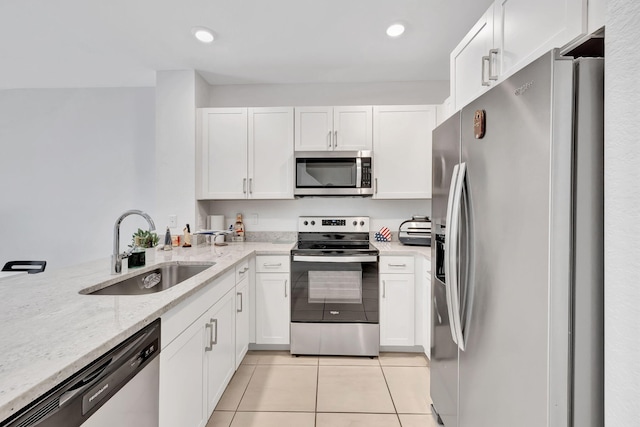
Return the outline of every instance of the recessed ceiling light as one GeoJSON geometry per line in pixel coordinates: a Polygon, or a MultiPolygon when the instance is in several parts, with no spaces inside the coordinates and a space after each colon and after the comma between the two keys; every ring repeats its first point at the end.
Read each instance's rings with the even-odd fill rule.
{"type": "Polygon", "coordinates": [[[215,38],[213,33],[210,29],[203,27],[193,27],[192,29],[192,33],[196,39],[203,43],[209,43],[213,42],[215,38]]]}
{"type": "Polygon", "coordinates": [[[405,30],[405,26],[403,24],[395,23],[397,24],[393,24],[387,28],[386,32],[388,36],[393,37],[397,37],[403,34],[405,30]]]}

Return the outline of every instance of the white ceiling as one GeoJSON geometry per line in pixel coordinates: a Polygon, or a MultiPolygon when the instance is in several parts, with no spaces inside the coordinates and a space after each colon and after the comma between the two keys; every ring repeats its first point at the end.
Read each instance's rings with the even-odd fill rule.
{"type": "Polygon", "coordinates": [[[155,86],[155,70],[196,69],[211,84],[355,82],[385,82],[439,80],[448,80],[449,53],[488,7],[492,0],[54,0],[0,0],[0,89],[22,88],[71,87],[155,86]],[[205,26],[214,30],[218,39],[211,45],[200,44],[191,35],[192,26],[205,26]],[[393,40],[384,34],[387,26],[396,21],[403,21],[408,29],[402,37],[393,40]]]}

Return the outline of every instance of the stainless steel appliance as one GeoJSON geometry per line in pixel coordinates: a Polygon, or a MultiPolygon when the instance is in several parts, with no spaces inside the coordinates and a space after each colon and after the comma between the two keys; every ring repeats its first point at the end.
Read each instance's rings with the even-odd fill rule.
{"type": "Polygon", "coordinates": [[[431,235],[431,220],[426,216],[413,216],[412,219],[402,222],[399,228],[398,238],[400,242],[406,245],[426,246],[430,246],[432,238],[431,235]]]}
{"type": "Polygon", "coordinates": [[[369,217],[300,217],[298,227],[298,242],[291,252],[291,354],[341,355],[360,356],[377,356],[379,352],[379,307],[378,250],[369,243],[369,217]]]}
{"type": "Polygon", "coordinates": [[[11,418],[0,423],[1,427],[77,427],[110,427],[114,426],[133,427],[158,427],[159,393],[159,362],[160,342],[160,320],[158,319],[60,384],[11,418]]]}
{"type": "Polygon", "coordinates": [[[295,154],[296,168],[296,183],[294,195],[298,197],[305,196],[373,196],[372,177],[372,151],[333,151],[329,152],[315,151],[297,152],[295,154]]]}
{"type": "Polygon", "coordinates": [[[552,50],[470,104],[434,130],[432,219],[435,243],[432,247],[433,317],[431,375],[431,396],[435,412],[447,427],[566,427],[594,427],[604,425],[603,400],[603,60],[590,58],[562,58],[552,50]]]}

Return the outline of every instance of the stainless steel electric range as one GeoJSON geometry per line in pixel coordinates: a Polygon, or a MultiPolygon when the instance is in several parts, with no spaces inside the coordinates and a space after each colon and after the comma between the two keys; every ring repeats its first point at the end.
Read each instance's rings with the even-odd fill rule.
{"type": "Polygon", "coordinates": [[[369,241],[369,217],[300,217],[298,224],[298,242],[291,252],[291,354],[377,356],[379,352],[379,302],[378,251],[369,241]]]}

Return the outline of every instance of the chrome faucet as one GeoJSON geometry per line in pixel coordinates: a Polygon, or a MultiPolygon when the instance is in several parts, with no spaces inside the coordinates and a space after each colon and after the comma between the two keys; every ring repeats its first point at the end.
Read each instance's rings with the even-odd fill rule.
{"type": "Polygon", "coordinates": [[[122,267],[122,260],[130,256],[131,255],[131,251],[120,254],[119,251],[120,225],[127,216],[135,214],[139,215],[146,219],[149,224],[149,231],[155,231],[155,224],[151,217],[146,213],[140,210],[127,210],[115,222],[114,230],[113,253],[111,259],[111,274],[117,274],[121,273],[122,267]]]}

